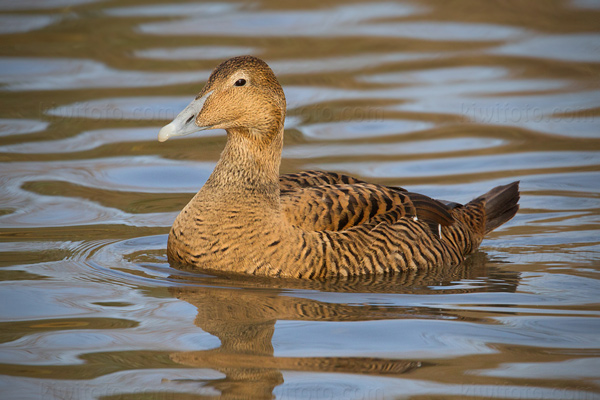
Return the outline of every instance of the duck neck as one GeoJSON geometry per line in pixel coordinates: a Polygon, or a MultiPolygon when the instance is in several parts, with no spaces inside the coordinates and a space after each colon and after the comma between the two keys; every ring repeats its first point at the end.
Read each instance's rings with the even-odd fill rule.
{"type": "Polygon", "coordinates": [[[254,203],[258,201],[274,208],[279,208],[279,171],[283,141],[283,121],[270,129],[265,130],[242,128],[231,128],[227,130],[227,143],[213,172],[202,189],[203,193],[218,197],[225,201],[231,201],[239,204],[245,202],[254,203]]]}

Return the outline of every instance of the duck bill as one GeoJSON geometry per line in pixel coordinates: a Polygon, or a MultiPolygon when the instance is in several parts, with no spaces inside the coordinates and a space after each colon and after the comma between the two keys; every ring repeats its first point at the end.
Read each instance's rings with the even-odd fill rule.
{"type": "Polygon", "coordinates": [[[172,122],[160,129],[158,136],[158,141],[163,142],[172,137],[179,136],[184,136],[199,131],[212,128],[209,126],[203,127],[197,126],[195,122],[198,115],[202,109],[206,100],[212,92],[212,91],[205,94],[201,97],[194,100],[181,112],[176,117],[172,122]]]}

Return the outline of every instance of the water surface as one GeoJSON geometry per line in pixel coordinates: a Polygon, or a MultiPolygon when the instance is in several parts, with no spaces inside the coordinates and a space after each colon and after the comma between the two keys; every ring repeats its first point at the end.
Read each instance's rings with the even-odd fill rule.
{"type": "Polygon", "coordinates": [[[424,398],[600,399],[600,5],[590,0],[527,2],[510,1],[330,2],[177,2],[72,0],[0,1],[0,306],[0,390],[6,399],[169,399],[240,398],[369,399],[424,398]],[[495,186],[520,179],[522,192],[520,214],[485,239],[480,250],[459,267],[394,277],[313,282],[221,277],[171,268],[166,259],[166,238],[174,217],[209,176],[225,143],[224,131],[211,131],[159,144],[157,130],[177,114],[201,88],[213,68],[225,58],[250,53],[266,59],[281,80],[288,102],[282,173],[315,168],[351,174],[381,184],[404,186],[431,196],[465,202],[495,186]]]}

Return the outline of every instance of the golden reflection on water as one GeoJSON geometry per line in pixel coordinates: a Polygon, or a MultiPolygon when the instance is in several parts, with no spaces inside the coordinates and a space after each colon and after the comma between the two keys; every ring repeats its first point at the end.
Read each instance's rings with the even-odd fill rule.
{"type": "MultiPolygon", "coordinates": [[[[280,286],[285,290],[292,288],[331,291],[342,293],[431,293],[430,286],[435,285],[449,285],[455,281],[483,276],[487,260],[481,253],[466,264],[449,270],[420,273],[415,272],[395,277],[360,279],[343,279],[324,282],[281,282],[269,279],[249,285],[243,281],[239,283],[248,289],[259,289],[235,292],[230,288],[219,288],[218,286],[231,286],[233,281],[213,282],[214,286],[198,287],[175,287],[170,290],[176,297],[193,305],[198,312],[194,323],[203,330],[219,338],[221,345],[217,348],[208,350],[174,353],[169,356],[175,362],[186,366],[221,371],[225,376],[220,380],[198,380],[203,384],[220,392],[223,398],[271,398],[275,387],[285,382],[281,371],[308,371],[314,373],[346,373],[393,377],[397,377],[434,364],[416,359],[401,360],[396,358],[376,357],[275,357],[272,341],[277,321],[357,322],[396,319],[429,319],[433,318],[472,321],[480,319],[461,316],[449,311],[431,309],[362,304],[329,303],[305,298],[288,296],[274,289],[280,286]],[[260,286],[270,289],[266,292],[259,290],[260,286]]],[[[518,281],[518,274],[499,274],[489,271],[490,279],[502,279],[506,290],[514,290],[518,281]]],[[[474,288],[448,289],[444,293],[465,293],[485,291],[486,286],[474,288]]]]}
{"type": "Polygon", "coordinates": [[[0,280],[0,385],[6,398],[102,399],[271,398],[598,398],[598,307],[600,106],[600,6],[591,0],[370,2],[264,1],[256,3],[50,0],[0,2],[0,280]],[[244,279],[177,270],[165,263],[166,234],[176,214],[208,177],[223,147],[225,134],[217,130],[159,145],[156,132],[188,103],[220,60],[247,52],[266,59],[279,77],[289,103],[282,173],[315,167],[348,173],[379,183],[402,186],[440,198],[464,202],[498,184],[521,179],[522,207],[515,219],[484,241],[482,251],[455,269],[381,278],[320,282],[244,279]]]}

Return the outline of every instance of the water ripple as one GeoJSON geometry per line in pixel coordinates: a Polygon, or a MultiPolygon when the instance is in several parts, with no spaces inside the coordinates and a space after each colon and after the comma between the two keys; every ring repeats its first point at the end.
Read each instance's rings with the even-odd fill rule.
{"type": "Polygon", "coordinates": [[[44,130],[48,127],[49,123],[45,121],[36,120],[20,119],[0,119],[0,136],[5,136],[25,134],[39,132],[44,130]]]}
{"type": "Polygon", "coordinates": [[[77,152],[89,150],[105,145],[110,144],[128,142],[138,142],[151,140],[155,138],[158,128],[131,128],[129,129],[104,129],[85,132],[75,136],[59,140],[37,141],[4,146],[0,146],[0,152],[18,153],[27,154],[51,154],[77,152]]]}
{"type": "Polygon", "coordinates": [[[0,34],[11,34],[28,32],[41,29],[57,22],[59,18],[55,16],[45,15],[34,15],[2,14],[0,17],[0,34]]]}
{"type": "Polygon", "coordinates": [[[350,156],[384,156],[408,154],[446,153],[450,152],[474,150],[499,146],[505,143],[503,140],[495,139],[471,138],[458,138],[456,139],[428,140],[419,142],[411,142],[364,144],[366,143],[351,145],[338,144],[324,145],[304,145],[288,146],[283,152],[284,157],[289,158],[308,158],[327,157],[350,156]]]}
{"type": "MultiPolygon", "coordinates": [[[[480,156],[449,158],[419,161],[383,162],[322,163],[319,168],[342,171],[352,174],[359,174],[372,177],[415,177],[456,175],[467,174],[477,174],[498,171],[511,171],[515,173],[536,169],[551,169],[598,165],[598,152],[593,151],[587,152],[568,152],[538,152],[480,156]]],[[[316,168],[316,165],[309,165],[308,168],[316,168]]]]}
{"type": "Polygon", "coordinates": [[[519,42],[506,44],[497,48],[490,50],[491,54],[497,54],[537,58],[547,58],[567,61],[584,62],[600,62],[600,35],[596,34],[572,34],[570,35],[553,35],[539,36],[523,40],[519,42]]]}
{"type": "Polygon", "coordinates": [[[172,60],[201,60],[224,59],[244,54],[252,54],[256,56],[261,52],[258,48],[237,46],[191,46],[189,47],[163,48],[155,48],[135,51],[134,54],[136,57],[143,58],[174,61],[172,60]]]}
{"type": "Polygon", "coordinates": [[[377,31],[377,24],[361,26],[366,20],[385,17],[386,18],[409,16],[422,11],[422,8],[407,4],[387,3],[371,3],[367,5],[360,4],[348,5],[322,10],[265,11],[235,10],[225,13],[188,18],[176,21],[146,23],[139,26],[140,32],[163,35],[198,35],[257,36],[323,36],[368,34],[369,29],[377,31]]]}
{"type": "Polygon", "coordinates": [[[89,60],[73,59],[52,59],[42,58],[0,57],[0,83],[4,83],[3,90],[18,91],[78,89],[126,87],[124,88],[163,86],[184,83],[201,82],[203,78],[209,72],[177,73],[153,73],[138,71],[122,71],[111,68],[101,63],[89,60]]]}

